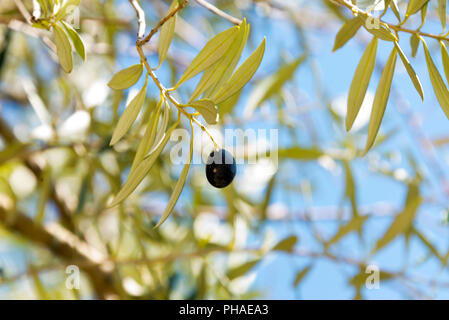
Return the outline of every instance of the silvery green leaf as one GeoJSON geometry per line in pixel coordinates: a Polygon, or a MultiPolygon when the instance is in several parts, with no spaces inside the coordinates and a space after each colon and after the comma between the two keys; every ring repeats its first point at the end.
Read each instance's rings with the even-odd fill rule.
{"type": "Polygon", "coordinates": [[[140,63],[129,67],[122,70],[116,73],[110,81],[109,80],[108,86],[116,90],[121,90],[126,89],[130,87],[136,83],[140,78],[143,71],[143,65],[140,63]]]}

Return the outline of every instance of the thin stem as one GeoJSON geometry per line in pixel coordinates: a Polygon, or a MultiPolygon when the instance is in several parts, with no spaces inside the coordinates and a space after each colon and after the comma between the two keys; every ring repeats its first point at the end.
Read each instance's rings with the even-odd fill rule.
{"type": "Polygon", "coordinates": [[[195,0],[198,4],[202,6],[215,14],[216,14],[225,19],[236,25],[240,25],[242,21],[241,20],[230,15],[218,8],[208,2],[204,0],[195,0]]]}

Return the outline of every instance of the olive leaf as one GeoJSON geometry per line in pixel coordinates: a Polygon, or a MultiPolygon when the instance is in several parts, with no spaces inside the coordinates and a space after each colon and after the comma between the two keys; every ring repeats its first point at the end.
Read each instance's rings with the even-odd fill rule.
{"type": "Polygon", "coordinates": [[[57,24],[55,24],[53,28],[54,32],[54,40],[60,64],[63,69],[66,73],[70,73],[73,68],[73,63],[72,48],[69,40],[67,35],[64,31],[62,27],[57,24]]]}
{"type": "Polygon", "coordinates": [[[366,30],[376,37],[382,40],[387,41],[398,41],[398,39],[391,31],[388,26],[384,25],[380,25],[379,27],[373,28],[365,27],[366,30]]]}
{"type": "Polygon", "coordinates": [[[376,58],[378,40],[375,36],[367,46],[362,56],[354,74],[349,91],[347,105],[346,126],[346,130],[350,130],[357,116],[362,104],[374,69],[376,58]]]}
{"type": "Polygon", "coordinates": [[[293,235],[294,236],[290,236],[282,240],[278,243],[271,249],[274,251],[279,251],[292,252],[298,240],[297,236],[293,235]]]}
{"type": "Polygon", "coordinates": [[[438,13],[443,29],[445,29],[446,25],[446,12],[447,0],[438,0],[438,13]]]}
{"type": "Polygon", "coordinates": [[[117,143],[126,133],[130,128],[135,121],[143,105],[145,99],[147,84],[146,81],[144,85],[134,98],[130,101],[125,110],[120,118],[114,131],[111,140],[110,144],[111,146],[117,143]]]}
{"type": "Polygon", "coordinates": [[[300,160],[312,160],[317,159],[322,156],[323,156],[323,152],[320,150],[316,148],[304,148],[297,146],[293,147],[278,150],[278,154],[279,158],[286,158],[300,160]]]}
{"type": "Polygon", "coordinates": [[[294,60],[282,66],[274,73],[268,76],[263,80],[258,83],[255,88],[251,93],[248,99],[248,102],[244,111],[244,115],[247,117],[251,115],[254,111],[260,104],[268,99],[280,90],[280,89],[286,82],[292,78],[298,66],[302,64],[306,60],[306,55],[302,55],[294,60]]]}
{"type": "Polygon", "coordinates": [[[311,269],[311,267],[313,266],[309,265],[307,266],[301,270],[297,272],[294,282],[294,286],[297,287],[303,279],[304,279],[311,269]]]}
{"type": "Polygon", "coordinates": [[[133,162],[131,168],[131,172],[133,172],[137,165],[142,161],[145,156],[149,151],[155,140],[156,136],[157,129],[161,111],[161,109],[164,99],[161,99],[157,104],[155,109],[151,115],[147,125],[143,136],[139,143],[133,162]]]}
{"type": "Polygon", "coordinates": [[[264,54],[265,48],[265,37],[258,47],[242,64],[234,73],[231,77],[221,88],[213,97],[212,100],[217,104],[222,102],[229,98],[239,91],[253,76],[257,70],[262,60],[264,54]]]}
{"type": "Polygon", "coordinates": [[[185,184],[189,171],[193,154],[193,127],[191,123],[192,137],[190,143],[189,158],[187,162],[184,166],[181,173],[179,178],[171,195],[168,203],[163,213],[161,218],[157,224],[156,224],[155,228],[159,227],[169,216],[177,202],[185,184]]]}
{"type": "Polygon", "coordinates": [[[367,215],[363,216],[356,216],[351,219],[348,223],[340,227],[336,234],[328,241],[326,243],[326,247],[328,247],[336,243],[341,239],[350,233],[355,231],[359,231],[362,227],[368,217],[367,215]]]}
{"type": "Polygon", "coordinates": [[[142,181],[151,169],[157,159],[167,143],[173,130],[178,126],[180,120],[178,119],[168,130],[165,135],[163,139],[159,144],[154,152],[150,155],[146,157],[137,165],[135,171],[131,172],[126,182],[116,196],[110,205],[110,207],[114,206],[118,204],[128,197],[137,187],[142,181]]]}
{"type": "Polygon", "coordinates": [[[61,21],[74,46],[76,51],[80,56],[83,60],[86,60],[86,53],[85,46],[82,39],[78,33],[67,23],[65,21],[61,21]]]}
{"type": "MultiPolygon", "coordinates": [[[[158,43],[158,48],[159,64],[157,68],[161,66],[165,59],[170,45],[172,41],[175,30],[177,15],[176,14],[163,24],[161,28],[160,35],[158,43]]],[[[178,2],[177,0],[174,0],[169,8],[168,13],[172,11],[176,6],[178,2]]]]}
{"type": "Polygon", "coordinates": [[[257,265],[260,260],[261,259],[255,259],[244,263],[229,270],[228,269],[227,275],[228,280],[232,280],[242,276],[246,274],[250,271],[257,265]]]}
{"type": "Polygon", "coordinates": [[[156,149],[163,139],[167,128],[170,117],[170,106],[168,102],[169,101],[164,100],[164,113],[162,119],[160,129],[158,126],[157,130],[157,134],[155,138],[154,144],[151,147],[149,153],[147,153],[147,156],[156,150],[156,149]]]}
{"type": "Polygon", "coordinates": [[[130,87],[136,83],[140,78],[143,71],[143,66],[140,62],[140,64],[136,64],[120,71],[115,74],[108,84],[109,87],[116,90],[121,90],[126,89],[130,87]]]}
{"type": "Polygon", "coordinates": [[[237,63],[247,39],[249,27],[244,20],[240,26],[238,34],[229,48],[222,58],[214,64],[207,68],[204,73],[189,100],[189,102],[198,98],[200,94],[207,90],[209,91],[204,94],[204,98],[208,98],[212,95],[212,90],[217,90],[228,78],[234,69],[237,63]]]}
{"type": "Polygon", "coordinates": [[[414,218],[419,207],[422,201],[419,193],[419,189],[417,185],[411,184],[408,190],[407,196],[403,210],[396,216],[394,220],[385,233],[377,242],[373,252],[376,252],[387,245],[399,235],[405,232],[411,228],[414,218]]]}
{"type": "Polygon", "coordinates": [[[446,47],[443,41],[440,41],[441,50],[442,62],[445,75],[447,80],[449,81],[449,55],[446,47]]]}
{"type": "Polygon", "coordinates": [[[175,87],[176,88],[184,82],[201,72],[221,58],[230,46],[237,35],[239,28],[237,25],[218,34],[209,41],[206,44],[198,54],[193,60],[184,72],[175,87]]]}
{"type": "Polygon", "coordinates": [[[67,16],[67,15],[71,13],[69,10],[73,9],[74,7],[79,6],[81,0],[66,0],[57,12],[55,16],[55,20],[60,20],[67,16]]]}
{"type": "Polygon", "coordinates": [[[188,104],[190,106],[194,108],[202,115],[204,119],[207,123],[212,125],[217,123],[218,121],[219,116],[217,108],[214,102],[210,100],[206,99],[201,99],[192,102],[188,104]]]}
{"type": "Polygon", "coordinates": [[[429,77],[431,81],[435,94],[440,105],[447,117],[449,118],[449,92],[442,78],[431,57],[428,49],[427,45],[423,39],[421,39],[423,43],[427,67],[428,67],[429,77]]]}
{"type": "Polygon", "coordinates": [[[416,57],[417,51],[418,50],[420,41],[417,35],[416,34],[412,34],[410,38],[410,44],[412,51],[412,57],[416,57]]]}
{"type": "Polygon", "coordinates": [[[378,131],[385,111],[391,88],[391,85],[395,67],[397,56],[397,49],[395,45],[386,63],[379,82],[376,93],[373,103],[369,124],[368,131],[368,136],[365,149],[364,154],[370,149],[373,144],[378,131]]]}
{"type": "Polygon", "coordinates": [[[408,3],[407,9],[406,12],[406,17],[407,17],[414,14],[420,10],[424,5],[426,5],[429,0],[410,0],[408,3]]]}
{"type": "Polygon", "coordinates": [[[345,22],[337,34],[335,38],[333,50],[332,51],[334,52],[345,45],[351,38],[353,38],[362,25],[362,21],[363,20],[358,17],[356,17],[352,19],[345,22]]]}
{"type": "Polygon", "coordinates": [[[216,80],[212,81],[212,85],[206,90],[204,94],[204,98],[211,98],[221,87],[229,78],[237,65],[247,41],[250,30],[250,25],[246,23],[245,18],[240,26],[240,31],[233,43],[221,60],[216,63],[211,69],[205,72],[213,73],[216,80]]]}
{"type": "Polygon", "coordinates": [[[422,86],[420,81],[417,75],[406,56],[400,47],[398,42],[395,42],[395,45],[404,66],[414,86],[418,93],[421,97],[422,100],[424,100],[424,95],[422,86]]]}

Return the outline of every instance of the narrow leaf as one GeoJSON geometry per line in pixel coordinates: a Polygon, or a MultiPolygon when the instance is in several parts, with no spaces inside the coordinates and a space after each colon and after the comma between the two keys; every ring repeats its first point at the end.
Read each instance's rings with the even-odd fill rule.
{"type": "Polygon", "coordinates": [[[362,25],[362,20],[358,17],[356,17],[352,19],[345,22],[337,34],[335,38],[333,50],[332,49],[333,52],[344,46],[351,38],[353,38],[362,25]]]}
{"type": "Polygon", "coordinates": [[[217,123],[218,121],[219,116],[217,108],[214,102],[210,100],[206,99],[200,99],[202,100],[197,100],[190,103],[188,105],[194,108],[199,112],[200,112],[203,117],[207,123],[212,125],[217,123]]]}
{"type": "Polygon", "coordinates": [[[218,34],[214,37],[208,42],[206,44],[190,64],[185,71],[178,82],[175,86],[175,89],[184,82],[201,72],[211,65],[218,61],[224,54],[230,46],[237,35],[239,29],[238,25],[222,32],[218,34]]]}
{"type": "Polygon", "coordinates": [[[446,12],[447,0],[438,0],[438,12],[443,29],[445,29],[446,25],[446,12]]]}
{"type": "Polygon", "coordinates": [[[378,38],[373,38],[366,48],[358,65],[352,80],[348,95],[346,122],[346,130],[350,130],[357,116],[362,104],[374,69],[376,58],[378,38]]]}
{"type": "Polygon", "coordinates": [[[149,156],[145,158],[137,166],[134,172],[130,173],[128,179],[116,196],[110,205],[112,207],[118,204],[128,197],[137,187],[145,177],[151,169],[157,159],[168,141],[172,132],[179,124],[179,119],[176,123],[171,126],[164,137],[164,140],[160,143],[155,151],[149,156]]]}
{"type": "Polygon", "coordinates": [[[298,240],[297,236],[293,235],[294,236],[290,236],[282,240],[274,246],[272,250],[275,251],[279,251],[292,252],[298,240]]]}
{"type": "Polygon", "coordinates": [[[409,76],[414,86],[418,93],[421,97],[422,100],[424,100],[424,95],[422,86],[419,79],[417,75],[406,56],[400,47],[398,42],[395,42],[395,45],[403,64],[406,69],[409,76]]]}
{"type": "Polygon", "coordinates": [[[65,21],[61,20],[61,21],[64,26],[66,31],[70,38],[71,39],[76,51],[85,62],[86,59],[86,53],[85,46],[82,39],[79,34],[75,31],[75,29],[67,23],[65,21]]]}
{"type": "Polygon", "coordinates": [[[420,10],[429,0],[410,0],[406,11],[406,17],[414,14],[420,10]]]}
{"type": "MultiPolygon", "coordinates": [[[[176,14],[163,24],[161,28],[160,35],[158,43],[158,49],[159,63],[158,68],[161,66],[165,59],[170,45],[172,41],[175,30],[177,16],[176,14]]],[[[178,2],[177,0],[173,0],[171,5],[169,8],[168,13],[175,9],[178,2]]]]}
{"type": "Polygon", "coordinates": [[[426,62],[428,69],[429,75],[435,94],[440,105],[447,117],[449,118],[449,92],[441,76],[432,59],[428,49],[427,45],[423,39],[422,39],[425,54],[426,62]]]}
{"type": "Polygon", "coordinates": [[[138,93],[130,102],[123,113],[119,120],[115,129],[114,130],[110,144],[111,146],[118,142],[126,133],[130,128],[136,119],[143,105],[145,99],[146,91],[147,84],[145,83],[144,85],[138,93]]]}
{"type": "Polygon", "coordinates": [[[227,277],[231,280],[235,279],[242,276],[246,274],[250,271],[256,266],[260,259],[256,259],[250,261],[231,269],[227,272],[227,277]]]}
{"type": "Polygon", "coordinates": [[[359,231],[362,227],[365,221],[367,220],[368,216],[364,215],[366,216],[357,216],[355,217],[346,224],[340,227],[338,231],[326,244],[327,246],[331,246],[331,245],[336,243],[341,239],[350,233],[355,231],[359,231]]]}
{"type": "Polygon", "coordinates": [[[116,90],[121,90],[126,89],[130,87],[136,83],[140,78],[143,71],[143,64],[136,64],[131,66],[116,73],[110,81],[109,80],[108,86],[116,90]]]}
{"type": "Polygon", "coordinates": [[[55,23],[54,28],[54,40],[60,64],[63,69],[66,73],[70,73],[73,68],[73,63],[72,48],[69,40],[67,35],[64,31],[62,27],[55,23]]]}
{"type": "Polygon", "coordinates": [[[364,153],[366,153],[370,149],[373,144],[381,123],[385,110],[391,89],[391,85],[395,67],[397,55],[397,51],[396,47],[394,47],[386,63],[380,79],[374,100],[373,105],[371,112],[370,120],[368,130],[368,136],[366,145],[364,153]]]}
{"type": "Polygon", "coordinates": [[[445,75],[447,80],[449,81],[449,57],[447,49],[443,41],[440,41],[441,50],[442,62],[444,70],[445,75]]]}
{"type": "Polygon", "coordinates": [[[184,166],[179,178],[173,191],[171,195],[168,203],[166,208],[163,213],[161,218],[155,227],[156,228],[160,226],[168,217],[172,211],[178,200],[186,181],[189,171],[193,154],[193,125],[192,127],[192,135],[191,139],[190,144],[189,158],[187,162],[184,166]]]}
{"type": "Polygon", "coordinates": [[[421,198],[419,194],[419,188],[415,185],[410,185],[407,196],[405,205],[403,211],[397,215],[392,223],[383,236],[377,241],[376,246],[374,250],[375,252],[379,250],[388,244],[393,240],[399,235],[409,230],[412,225],[415,216],[418,208],[421,203],[421,198]]]}
{"type": "Polygon", "coordinates": [[[410,43],[412,51],[412,57],[416,57],[417,51],[419,47],[419,43],[420,43],[418,36],[416,34],[412,34],[410,38],[410,43]]]}
{"type": "Polygon", "coordinates": [[[214,96],[212,100],[217,104],[222,102],[234,95],[236,93],[251,79],[258,68],[262,60],[264,54],[265,46],[265,38],[258,47],[242,64],[234,73],[231,77],[221,88],[214,96]]]}
{"type": "Polygon", "coordinates": [[[297,287],[303,279],[304,279],[311,269],[312,266],[310,265],[308,266],[307,266],[298,272],[295,278],[294,282],[294,286],[297,287]]]}

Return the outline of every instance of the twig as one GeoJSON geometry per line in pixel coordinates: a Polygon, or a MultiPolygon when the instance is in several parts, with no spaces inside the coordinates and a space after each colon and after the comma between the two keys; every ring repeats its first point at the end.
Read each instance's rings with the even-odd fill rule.
{"type": "MultiPolygon", "coordinates": [[[[448,38],[443,35],[430,34],[430,33],[423,32],[419,30],[414,30],[405,28],[400,24],[397,25],[383,21],[384,20],[379,20],[380,23],[387,26],[396,31],[399,31],[407,33],[420,35],[424,37],[427,37],[439,40],[442,40],[449,41],[449,38],[448,38]]],[[[362,10],[355,5],[351,3],[346,0],[331,0],[335,3],[344,6],[348,8],[353,12],[371,16],[370,15],[370,14],[362,10]]]]}
{"type": "Polygon", "coordinates": [[[30,14],[21,0],[14,0],[15,4],[19,11],[28,23],[31,24],[32,22],[32,18],[30,14]]]}
{"type": "Polygon", "coordinates": [[[240,25],[242,21],[241,20],[230,15],[218,8],[208,2],[204,0],[195,0],[198,4],[202,6],[215,14],[216,14],[225,19],[236,25],[240,25]]]}

